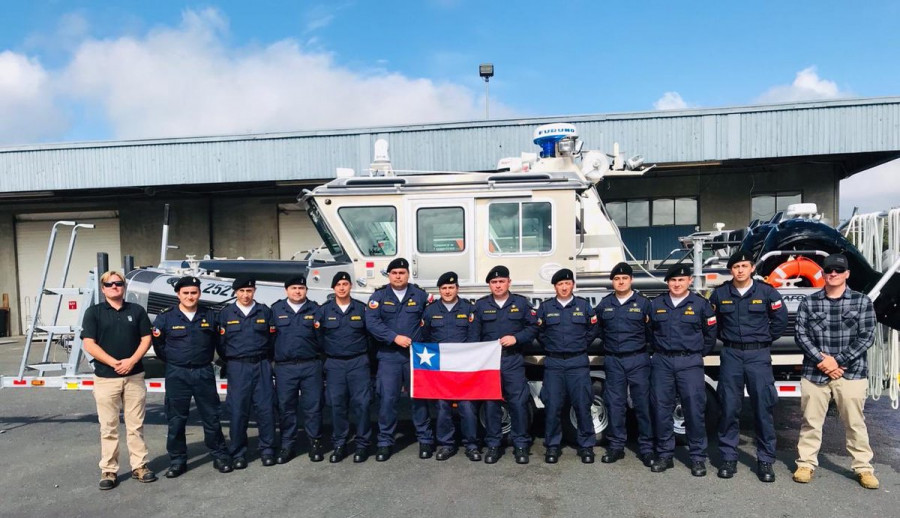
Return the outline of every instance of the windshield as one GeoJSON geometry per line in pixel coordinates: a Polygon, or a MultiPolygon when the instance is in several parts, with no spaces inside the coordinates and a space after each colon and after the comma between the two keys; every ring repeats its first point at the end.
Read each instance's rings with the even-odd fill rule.
{"type": "Polygon", "coordinates": [[[336,261],[349,260],[344,254],[343,249],[335,238],[333,233],[322,216],[314,200],[307,200],[307,212],[318,233],[322,239],[329,252],[336,261]]]}
{"type": "Polygon", "coordinates": [[[366,256],[392,256],[397,254],[397,226],[396,209],[391,206],[381,206],[379,207],[343,207],[338,210],[338,214],[362,253],[366,256]]]}

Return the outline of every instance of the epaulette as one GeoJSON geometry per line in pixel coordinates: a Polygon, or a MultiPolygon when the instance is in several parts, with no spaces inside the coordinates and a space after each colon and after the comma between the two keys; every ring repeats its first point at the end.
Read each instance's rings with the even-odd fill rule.
{"type": "Polygon", "coordinates": [[[170,306],[160,310],[158,314],[162,314],[171,311],[176,306],[170,306]]]}

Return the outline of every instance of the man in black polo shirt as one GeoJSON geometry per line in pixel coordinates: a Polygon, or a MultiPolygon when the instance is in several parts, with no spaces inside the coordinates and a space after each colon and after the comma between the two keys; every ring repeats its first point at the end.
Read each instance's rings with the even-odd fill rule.
{"type": "Polygon", "coordinates": [[[154,482],[158,477],[147,467],[148,452],[143,435],[146,399],[146,387],[144,381],[144,368],[141,360],[151,345],[151,324],[146,312],[141,306],[124,301],[125,284],[123,275],[115,271],[108,271],[101,276],[101,290],[106,300],[85,310],[82,326],[83,349],[92,357],[95,372],[94,391],[101,434],[101,460],[99,464],[102,473],[99,485],[100,490],[112,489],[117,485],[118,461],[118,435],[119,413],[123,412],[127,432],[126,439],[132,470],[132,477],[142,482],[154,482]]]}

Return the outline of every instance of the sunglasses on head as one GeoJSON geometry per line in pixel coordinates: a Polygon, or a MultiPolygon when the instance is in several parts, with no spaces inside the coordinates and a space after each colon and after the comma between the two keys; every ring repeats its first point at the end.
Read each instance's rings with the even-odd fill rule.
{"type": "Polygon", "coordinates": [[[125,283],[124,281],[114,281],[110,282],[102,282],[103,286],[109,288],[114,286],[117,287],[122,287],[126,284],[125,283]]]}
{"type": "Polygon", "coordinates": [[[826,267],[828,268],[824,268],[824,273],[827,274],[833,274],[831,273],[841,274],[845,273],[848,269],[841,267],[826,267]]]}

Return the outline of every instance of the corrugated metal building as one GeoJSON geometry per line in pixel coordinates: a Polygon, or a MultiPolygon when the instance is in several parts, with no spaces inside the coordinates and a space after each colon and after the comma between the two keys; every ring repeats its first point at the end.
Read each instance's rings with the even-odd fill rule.
{"type": "MultiPolygon", "coordinates": [[[[19,332],[36,292],[52,219],[95,221],[97,229],[80,234],[76,253],[90,264],[97,249],[136,255],[138,265],[158,262],[163,204],[173,204],[171,241],[180,247],[172,257],[188,254],[236,257],[288,258],[319,243],[303,215],[292,205],[298,192],[332,178],[337,167],[367,168],[375,139],[387,138],[395,170],[482,170],[494,168],[499,158],[537,150],[531,141],[534,127],[551,122],[574,122],[587,148],[611,152],[616,141],[626,155],[640,154],[657,167],[643,178],[616,178],[601,184],[601,193],[633,253],[639,258],[664,256],[675,245],[677,236],[721,222],[732,228],[742,226],[755,217],[766,217],[794,201],[815,202],[828,219],[837,220],[839,180],[900,156],[900,97],[728,108],[482,121],[428,125],[252,135],[26,146],[0,149],[0,235],[15,246],[0,251],[0,291],[12,295],[13,333],[19,332]]],[[[68,284],[81,284],[87,266],[75,267],[68,284]]]]}

